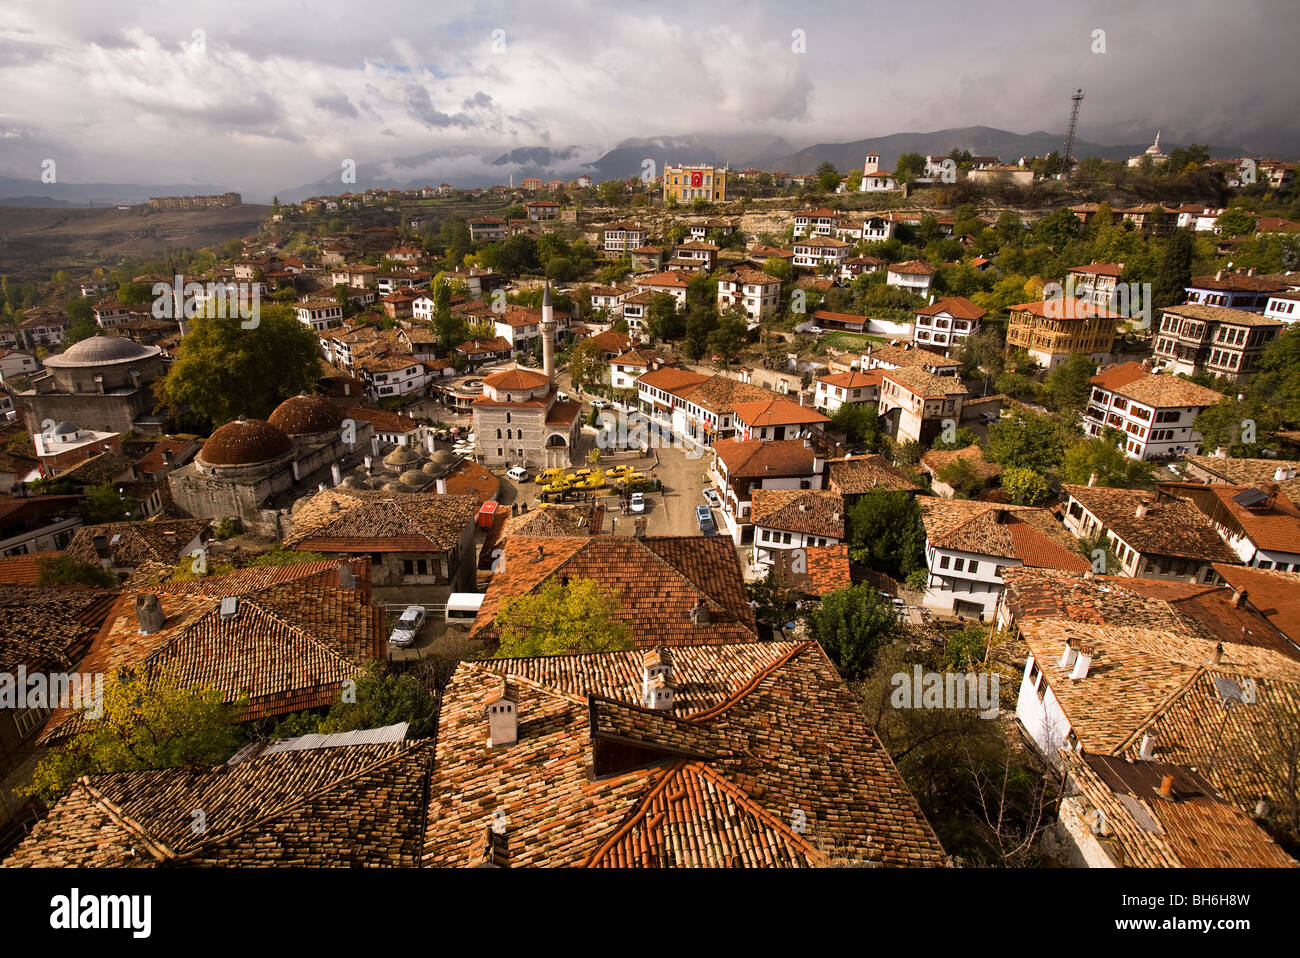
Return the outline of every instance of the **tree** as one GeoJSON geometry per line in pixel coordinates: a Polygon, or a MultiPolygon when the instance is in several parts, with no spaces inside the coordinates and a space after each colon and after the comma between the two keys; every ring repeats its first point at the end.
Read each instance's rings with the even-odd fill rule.
{"type": "Polygon", "coordinates": [[[879,452],[882,446],[882,433],[879,426],[878,408],[876,404],[852,403],[845,402],[839,408],[831,418],[831,430],[843,433],[850,444],[860,444],[869,452],[879,452]]]}
{"type": "Polygon", "coordinates": [[[1087,484],[1093,475],[1097,477],[1096,484],[1104,487],[1117,488],[1151,488],[1154,484],[1153,468],[1150,463],[1128,457],[1117,443],[1123,434],[1113,429],[1100,437],[1081,439],[1065,448],[1060,475],[1063,482],[1079,485],[1087,484]]]}
{"type": "Polygon", "coordinates": [[[341,701],[332,706],[327,714],[321,718],[313,731],[325,734],[383,727],[403,722],[409,723],[408,737],[421,738],[432,733],[436,725],[437,701],[423,683],[410,673],[389,676],[378,663],[373,663],[356,678],[355,701],[341,701]]]}
{"type": "Polygon", "coordinates": [[[926,166],[925,158],[919,153],[913,152],[908,152],[900,155],[895,165],[894,177],[900,183],[909,183],[924,173],[926,166]]]}
{"type": "Polygon", "coordinates": [[[647,331],[652,339],[661,342],[680,339],[684,331],[684,325],[677,312],[677,300],[672,294],[664,292],[653,295],[647,309],[647,331]]]}
{"type": "Polygon", "coordinates": [[[862,496],[847,514],[847,534],[850,558],[854,562],[885,573],[896,579],[904,579],[918,568],[923,568],[925,535],[920,508],[914,497],[903,491],[874,490],[862,496]]]}
{"type": "Polygon", "coordinates": [[[890,600],[879,595],[876,589],[864,582],[821,595],[820,605],[809,615],[809,629],[845,679],[856,679],[870,669],[883,642],[893,634],[898,626],[898,614],[890,600]]]}
{"type": "Polygon", "coordinates": [[[1002,487],[1013,504],[1035,506],[1045,501],[1051,495],[1051,486],[1045,477],[1032,469],[1022,468],[1012,468],[1004,471],[1001,478],[1002,487]]]}
{"type": "Polygon", "coordinates": [[[793,281],[794,275],[794,269],[791,261],[778,257],[770,257],[764,262],[763,272],[767,275],[780,279],[784,284],[793,281]]]}
{"type": "Polygon", "coordinates": [[[509,598],[502,603],[494,621],[500,637],[496,658],[508,658],[627,650],[633,647],[631,628],[627,623],[614,617],[619,607],[618,591],[589,579],[578,578],[565,583],[553,579],[545,583],[539,590],[509,598]]]}
{"type": "Polygon", "coordinates": [[[182,687],[168,672],[153,674],[118,669],[104,681],[101,716],[85,718],[86,726],[61,748],[48,753],[35,768],[32,784],[24,793],[52,804],[84,775],[177,767],[189,761],[208,765],[226,760],[243,742],[237,720],[244,701],[222,702],[222,693],[214,689],[182,687]]]}
{"type": "Polygon", "coordinates": [[[1156,275],[1152,288],[1153,307],[1158,308],[1183,302],[1192,277],[1192,267],[1195,254],[1195,240],[1190,230],[1181,229],[1174,232],[1167,241],[1159,270],[1156,275]]]}
{"type": "Polygon", "coordinates": [[[954,450],[966,448],[976,443],[977,437],[971,428],[964,426],[954,429],[952,441],[944,440],[945,430],[936,435],[931,445],[931,449],[938,450],[954,450]]]}
{"type": "Polygon", "coordinates": [[[89,488],[86,492],[83,505],[86,520],[89,525],[121,521],[129,518],[130,508],[115,486],[110,482],[106,482],[101,485],[89,488]]]}
{"type": "Polygon", "coordinates": [[[840,184],[841,176],[834,164],[828,161],[824,161],[816,168],[816,181],[819,189],[823,192],[834,192],[840,184]]]}
{"type": "Polygon", "coordinates": [[[1258,218],[1257,216],[1240,207],[1231,207],[1222,214],[1218,216],[1215,222],[1216,229],[1223,235],[1229,237],[1242,236],[1253,232],[1258,218]]]}
{"type": "Polygon", "coordinates": [[[599,343],[590,339],[581,342],[573,349],[568,366],[573,386],[578,390],[600,385],[604,382],[608,364],[603,349],[599,343]]]}
{"type": "Polygon", "coordinates": [[[37,559],[38,573],[38,585],[69,584],[78,584],[108,588],[114,588],[120,584],[117,577],[110,571],[95,563],[90,563],[79,560],[66,553],[61,553],[54,556],[43,556],[37,559]]]}
{"type": "Polygon", "coordinates": [[[174,411],[185,406],[214,425],[225,424],[240,415],[264,419],[280,402],[296,394],[312,392],[320,375],[320,347],[315,333],[297,320],[289,306],[263,305],[255,328],[241,328],[241,316],[215,317],[199,315],[179,347],[177,358],[159,389],[162,399],[174,411]]]}
{"type": "Polygon", "coordinates": [[[599,183],[597,187],[597,194],[600,202],[606,205],[617,205],[625,193],[625,184],[620,180],[610,180],[599,183]]]}
{"type": "Polygon", "coordinates": [[[764,578],[748,585],[747,589],[751,600],[755,603],[755,614],[758,621],[776,628],[782,628],[788,623],[795,620],[799,613],[798,605],[792,593],[783,571],[774,566],[769,568],[764,578]]]}
{"type": "Polygon", "coordinates": [[[1096,367],[1087,355],[1077,354],[1071,356],[1049,372],[1044,381],[1044,395],[1056,410],[1073,418],[1081,415],[1091,393],[1091,378],[1096,372],[1096,367]]]}
{"type": "Polygon", "coordinates": [[[989,427],[983,449],[985,458],[1009,468],[1026,468],[1044,474],[1060,464],[1063,453],[1063,443],[1060,427],[1047,417],[1018,410],[989,427]]]}
{"type": "Polygon", "coordinates": [[[724,312],[720,318],[717,326],[708,338],[708,345],[713,352],[721,357],[721,363],[728,367],[737,357],[743,349],[748,339],[748,323],[742,310],[737,316],[737,308],[733,307],[724,312]]]}

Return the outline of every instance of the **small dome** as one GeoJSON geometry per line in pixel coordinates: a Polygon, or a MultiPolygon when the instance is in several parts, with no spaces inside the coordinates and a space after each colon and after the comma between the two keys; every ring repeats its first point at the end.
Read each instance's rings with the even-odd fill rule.
{"type": "Polygon", "coordinates": [[[401,482],[395,481],[383,483],[382,488],[383,491],[403,493],[409,493],[413,491],[410,487],[401,482]]]}
{"type": "Polygon", "coordinates": [[[341,430],[343,417],[338,409],[329,399],[319,396],[298,395],[284,401],[269,416],[267,422],[289,436],[295,436],[341,430]]]}
{"type": "Polygon", "coordinates": [[[433,452],[428,457],[429,461],[428,465],[432,465],[440,467],[449,467],[455,464],[458,458],[453,453],[444,449],[433,452]]]}
{"type": "Polygon", "coordinates": [[[357,489],[364,489],[368,487],[364,478],[357,475],[349,475],[342,481],[341,485],[348,488],[357,489]]]}
{"type": "Polygon", "coordinates": [[[53,431],[53,435],[76,435],[79,431],[76,426],[69,422],[64,421],[57,424],[53,431]]]}
{"type": "Polygon", "coordinates": [[[398,445],[395,449],[383,458],[384,465],[396,471],[401,471],[414,466],[421,461],[421,456],[407,445],[398,445]]]}
{"type": "Polygon", "coordinates": [[[215,466],[236,466],[253,465],[271,461],[293,449],[292,441],[279,429],[262,420],[242,418],[226,424],[213,432],[200,451],[198,457],[205,464],[215,466]]]}
{"type": "Polygon", "coordinates": [[[424,472],[412,469],[402,473],[399,480],[404,484],[418,489],[422,489],[434,481],[435,477],[429,475],[424,472]]]}

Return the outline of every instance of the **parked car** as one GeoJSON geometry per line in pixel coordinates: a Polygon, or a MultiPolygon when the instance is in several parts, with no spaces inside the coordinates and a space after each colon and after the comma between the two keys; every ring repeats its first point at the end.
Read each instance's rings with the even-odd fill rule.
{"type": "Polygon", "coordinates": [[[557,392],[557,397],[559,401],[569,401],[569,396],[567,392],[561,390],[557,392]]]}
{"type": "Polygon", "coordinates": [[[645,511],[646,504],[644,494],[640,492],[635,492],[631,494],[630,503],[630,508],[633,513],[641,513],[645,511]]]}
{"type": "Polygon", "coordinates": [[[981,423],[987,425],[997,424],[1000,420],[1000,416],[996,414],[986,413],[980,413],[978,418],[981,423]]]}
{"type": "Polygon", "coordinates": [[[716,490],[710,487],[703,490],[703,496],[711,507],[718,508],[722,507],[722,501],[716,490]]]}
{"type": "Polygon", "coordinates": [[[814,326],[808,327],[806,331],[815,335],[819,335],[823,333],[824,330],[820,327],[815,325],[814,326]]]}
{"type": "Polygon", "coordinates": [[[593,400],[589,403],[593,409],[604,409],[610,407],[610,402],[604,399],[598,398],[593,400]]]}
{"type": "Polygon", "coordinates": [[[406,647],[412,644],[425,620],[426,612],[424,607],[417,605],[410,605],[402,613],[389,638],[389,643],[397,647],[406,647]]]}
{"type": "Polygon", "coordinates": [[[697,523],[701,532],[709,532],[715,529],[712,513],[708,505],[701,505],[696,507],[697,523]]]}
{"type": "Polygon", "coordinates": [[[510,479],[516,482],[527,482],[529,478],[528,470],[521,466],[516,466],[507,471],[506,475],[510,479]]]}

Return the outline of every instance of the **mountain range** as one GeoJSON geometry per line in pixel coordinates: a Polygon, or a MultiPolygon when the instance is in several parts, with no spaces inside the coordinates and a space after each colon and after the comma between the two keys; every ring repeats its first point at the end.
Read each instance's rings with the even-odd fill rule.
{"type": "MultiPolygon", "coordinates": [[[[1043,155],[1063,147],[1064,135],[1039,131],[1023,134],[979,125],[928,132],[906,132],[839,143],[820,143],[797,149],[784,138],[764,134],[742,135],[701,134],[627,139],[602,153],[589,147],[522,147],[503,152],[492,145],[438,148],[419,154],[357,165],[355,181],[344,182],[337,171],[313,181],[275,191],[281,202],[296,202],[311,196],[363,191],[370,188],[409,189],[446,182],[466,189],[531,178],[570,180],[585,173],[597,181],[640,176],[648,159],[657,175],[666,163],[727,164],[733,169],[758,168],[806,175],[828,160],[842,171],[861,167],[867,151],[881,154],[881,169],[891,169],[902,152],[943,155],[958,147],[979,155],[996,155],[1013,164],[1022,156],[1043,155]]],[[[51,184],[0,176],[0,205],[47,206],[78,206],[140,203],[156,195],[221,193],[232,187],[215,185],[51,184]]],[[[1150,143],[1106,145],[1075,139],[1074,156],[1121,160],[1143,152],[1150,143]]],[[[1211,145],[1210,156],[1227,159],[1251,154],[1241,146],[1211,145]]],[[[271,197],[245,196],[246,202],[267,202],[271,197]]],[[[1179,145],[1164,141],[1162,148],[1167,152],[1179,145]]]]}

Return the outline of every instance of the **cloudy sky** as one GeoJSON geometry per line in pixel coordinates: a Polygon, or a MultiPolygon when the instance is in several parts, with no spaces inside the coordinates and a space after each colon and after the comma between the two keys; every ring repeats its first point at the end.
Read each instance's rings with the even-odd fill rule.
{"type": "Polygon", "coordinates": [[[1070,90],[1081,85],[1087,93],[1079,136],[1100,143],[1146,143],[1158,127],[1167,142],[1206,142],[1280,154],[1300,150],[1297,120],[1299,5],[1292,0],[1105,0],[1068,4],[991,0],[903,4],[873,0],[819,3],[548,0],[544,3],[194,0],[182,4],[7,0],[0,16],[0,174],[39,179],[42,159],[55,158],[60,182],[212,183],[230,186],[255,198],[331,175],[346,158],[363,164],[439,150],[446,169],[518,147],[575,147],[578,160],[594,159],[628,137],[706,133],[779,135],[797,149],[813,143],[980,124],[1021,132],[1064,131],[1070,90]]]}

